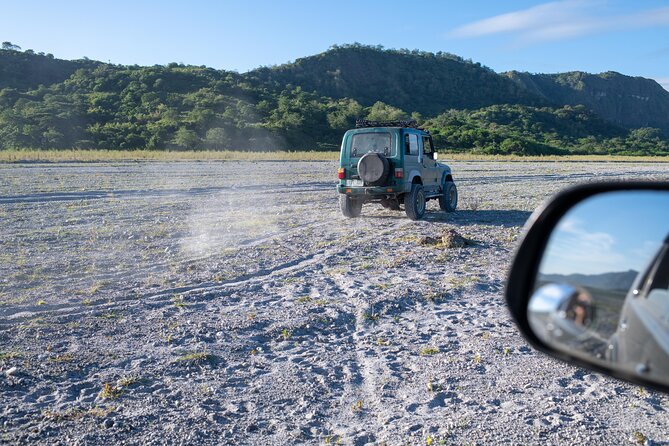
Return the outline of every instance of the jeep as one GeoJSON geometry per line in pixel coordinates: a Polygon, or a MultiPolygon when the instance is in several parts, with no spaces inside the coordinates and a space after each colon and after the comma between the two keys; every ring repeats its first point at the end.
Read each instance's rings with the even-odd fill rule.
{"type": "Polygon", "coordinates": [[[344,216],[351,218],[359,217],[364,203],[379,202],[385,209],[400,210],[403,204],[407,216],[412,220],[419,220],[425,215],[427,200],[438,199],[440,208],[447,212],[454,212],[457,206],[458,194],[449,166],[436,162],[437,156],[430,133],[418,127],[415,121],[377,121],[357,120],[355,129],[347,130],[342,141],[338,174],[339,183],[337,187],[341,210],[344,216]]]}

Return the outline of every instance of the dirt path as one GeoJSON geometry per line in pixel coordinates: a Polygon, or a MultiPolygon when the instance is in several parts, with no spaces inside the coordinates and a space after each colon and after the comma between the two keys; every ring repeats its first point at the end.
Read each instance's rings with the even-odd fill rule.
{"type": "Polygon", "coordinates": [[[639,431],[657,443],[667,442],[667,397],[555,362],[531,350],[517,334],[502,301],[505,276],[518,235],[531,210],[559,188],[575,182],[608,179],[667,179],[669,165],[602,163],[453,163],[460,192],[460,211],[447,216],[431,201],[426,221],[411,222],[401,213],[366,205],[361,219],[349,220],[340,215],[333,183],[335,163],[280,163],[201,162],[10,166],[0,171],[0,394],[0,442],[26,444],[338,444],[582,443],[621,444],[639,431]],[[472,246],[448,249],[419,243],[422,237],[437,237],[450,227],[476,243],[472,246]]]}

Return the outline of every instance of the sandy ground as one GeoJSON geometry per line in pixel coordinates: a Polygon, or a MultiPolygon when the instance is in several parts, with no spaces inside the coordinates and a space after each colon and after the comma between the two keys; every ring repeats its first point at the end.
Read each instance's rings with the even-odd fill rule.
{"type": "Polygon", "coordinates": [[[619,163],[451,163],[460,193],[460,210],[452,215],[439,212],[434,201],[425,221],[411,222],[403,212],[387,211],[376,205],[365,206],[361,219],[350,220],[340,216],[334,184],[335,162],[240,162],[0,165],[0,444],[429,444],[622,444],[646,439],[653,444],[669,443],[668,396],[555,362],[529,348],[512,324],[503,301],[504,280],[520,230],[532,210],[560,187],[577,182],[613,179],[668,179],[669,165],[619,163]],[[472,247],[448,248],[420,242],[426,236],[437,237],[449,228],[476,242],[472,247]]]}

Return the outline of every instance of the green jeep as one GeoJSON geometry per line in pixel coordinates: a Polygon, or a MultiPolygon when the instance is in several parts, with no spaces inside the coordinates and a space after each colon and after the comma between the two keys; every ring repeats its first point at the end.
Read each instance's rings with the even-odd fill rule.
{"type": "Polygon", "coordinates": [[[346,132],[341,145],[340,164],[338,172],[339,183],[337,189],[340,194],[340,206],[344,216],[352,218],[358,217],[361,213],[363,203],[372,202],[380,202],[383,207],[399,211],[403,204],[407,215],[411,220],[419,220],[424,216],[427,200],[438,199],[440,208],[448,213],[456,210],[458,194],[449,166],[436,162],[437,154],[434,150],[432,139],[428,131],[418,128],[415,121],[375,121],[357,120],[356,128],[346,132]]]}

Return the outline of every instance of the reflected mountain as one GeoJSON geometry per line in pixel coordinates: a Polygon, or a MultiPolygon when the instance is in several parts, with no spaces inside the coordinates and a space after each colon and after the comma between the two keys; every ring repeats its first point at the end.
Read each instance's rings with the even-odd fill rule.
{"type": "Polygon", "coordinates": [[[584,287],[602,290],[621,291],[627,292],[631,287],[639,272],[634,270],[630,270],[622,272],[613,272],[589,275],[579,274],[571,274],[567,275],[555,274],[539,274],[538,279],[538,283],[567,283],[584,287]]]}

